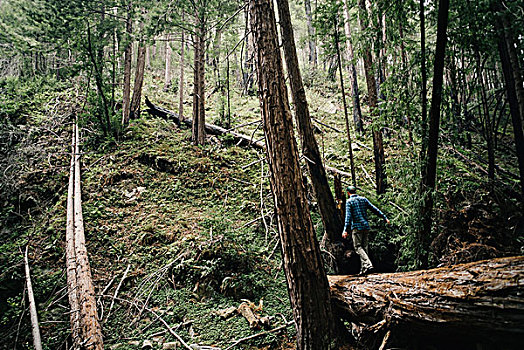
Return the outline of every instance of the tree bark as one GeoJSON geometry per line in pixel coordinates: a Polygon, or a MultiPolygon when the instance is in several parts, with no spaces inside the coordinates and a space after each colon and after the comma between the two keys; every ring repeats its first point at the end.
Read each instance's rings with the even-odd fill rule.
{"type": "MultiPolygon", "coordinates": [[[[137,119],[140,115],[140,106],[142,90],[144,76],[145,60],[146,48],[143,36],[143,32],[144,26],[143,21],[140,25],[141,34],[142,36],[139,41],[138,47],[137,58],[137,62],[135,76],[135,80],[132,99],[130,107],[130,119],[137,119]]],[[[141,10],[144,12],[144,9],[141,10]]]]}
{"type": "Polygon", "coordinates": [[[251,26],[255,41],[257,60],[257,73],[259,84],[259,96],[266,140],[266,150],[271,172],[271,186],[273,192],[280,236],[284,268],[288,285],[288,289],[297,330],[297,349],[334,349],[334,320],[330,304],[327,280],[322,263],[319,246],[315,236],[302,180],[302,174],[299,163],[297,146],[293,133],[293,127],[277,37],[276,23],[271,0],[250,0],[251,26]]]}
{"type": "Polygon", "coordinates": [[[315,36],[315,31],[313,25],[312,13],[311,4],[311,0],[305,0],[304,2],[305,10],[307,25],[308,38],[309,56],[309,63],[316,67],[317,61],[316,47],[315,36]]]}
{"type": "Polygon", "coordinates": [[[446,29],[447,30],[449,6],[449,0],[439,0],[436,49],[435,54],[432,97],[430,111],[430,121],[427,152],[423,166],[421,184],[421,191],[423,198],[422,208],[420,217],[422,221],[422,228],[418,233],[418,242],[415,255],[420,263],[420,267],[425,268],[428,266],[428,255],[431,238],[432,215],[433,205],[433,191],[435,190],[437,163],[440,114],[440,106],[442,98],[443,75],[447,37],[446,29]]]}
{"type": "Polygon", "coordinates": [[[278,0],[278,9],[287,69],[289,73],[289,77],[294,105],[295,105],[295,118],[297,123],[302,144],[302,151],[306,159],[312,183],[321,216],[328,238],[332,241],[339,240],[343,227],[342,217],[338,215],[332,192],[330,188],[317,142],[315,138],[312,125],[306,96],[299,67],[289,8],[288,0],[278,0]]]}
{"type": "Polygon", "coordinates": [[[132,39],[132,0],[129,0],[127,7],[126,33],[128,42],[124,54],[124,75],[123,98],[123,108],[122,123],[122,127],[125,127],[129,123],[130,111],[130,92],[131,71],[132,49],[133,40],[132,39]]]}
{"type": "Polygon", "coordinates": [[[524,203],[524,135],[522,121],[523,115],[521,115],[517,93],[517,87],[516,76],[520,73],[514,71],[509,52],[514,43],[508,41],[509,35],[503,19],[499,19],[497,26],[499,33],[499,37],[498,48],[506,87],[507,97],[509,104],[514,133],[516,151],[517,155],[520,176],[521,192],[521,202],[524,203]]]}
{"type": "MultiPolygon", "coordinates": [[[[373,145],[376,181],[377,188],[376,189],[378,195],[386,192],[386,175],[384,170],[385,160],[383,145],[382,134],[378,127],[374,125],[373,130],[373,145]]],[[[378,119],[378,105],[377,88],[373,70],[373,60],[370,46],[369,44],[364,47],[364,66],[368,92],[368,96],[370,108],[370,112],[372,119],[378,119]]],[[[368,25],[367,12],[365,0],[359,0],[359,19],[362,32],[366,30],[368,25]]]]}
{"type": "Polygon", "coordinates": [[[524,256],[487,260],[427,270],[398,273],[375,274],[364,277],[348,276],[328,276],[334,308],[347,320],[372,325],[384,320],[387,328],[424,336],[472,338],[475,342],[485,340],[496,342],[505,341],[521,344],[524,339],[524,285],[522,279],[524,275],[524,256]]]}
{"type": "Polygon", "coordinates": [[[71,331],[72,345],[72,349],[76,350],[80,349],[79,340],[80,323],[79,318],[79,309],[76,267],[75,237],[74,210],[74,185],[75,163],[75,153],[76,127],[74,127],[72,132],[71,155],[71,159],[69,179],[68,189],[67,204],[66,233],[66,269],[67,275],[68,297],[70,308],[70,312],[69,314],[71,331]]]}
{"type": "Polygon", "coordinates": [[[351,40],[352,36],[350,18],[349,11],[348,0],[344,0],[344,25],[346,37],[346,49],[349,65],[349,70],[351,83],[351,87],[353,107],[353,119],[355,126],[356,131],[361,134],[364,132],[361,109],[356,69],[353,61],[354,57],[352,42],[351,40]]]}
{"type": "Polygon", "coordinates": [[[74,208],[75,226],[75,251],[77,262],[77,282],[78,300],[80,308],[80,323],[81,327],[83,348],[87,350],[103,350],[103,344],[102,334],[97,312],[94,289],[85,241],[84,228],[81,199],[80,162],[79,139],[79,133],[78,128],[76,126],[75,160],[74,208]]]}

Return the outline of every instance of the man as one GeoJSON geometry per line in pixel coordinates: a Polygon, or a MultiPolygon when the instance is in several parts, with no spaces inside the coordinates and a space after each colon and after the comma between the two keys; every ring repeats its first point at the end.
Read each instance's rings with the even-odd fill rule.
{"type": "Polygon", "coordinates": [[[356,187],[352,186],[347,187],[348,200],[346,202],[346,208],[345,225],[342,237],[346,239],[348,236],[347,228],[350,223],[354,247],[360,258],[361,266],[360,275],[364,275],[370,272],[374,268],[368,256],[368,237],[370,228],[367,216],[367,209],[369,209],[377,215],[382,217],[388,224],[390,223],[389,219],[365,197],[356,194],[356,187]]]}

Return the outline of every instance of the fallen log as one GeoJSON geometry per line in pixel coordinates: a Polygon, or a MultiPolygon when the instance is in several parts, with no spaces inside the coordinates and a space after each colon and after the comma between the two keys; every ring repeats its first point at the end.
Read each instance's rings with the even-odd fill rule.
{"type": "Polygon", "coordinates": [[[399,273],[373,274],[365,277],[349,276],[328,276],[333,304],[341,316],[349,321],[371,325],[383,321],[388,329],[399,329],[420,335],[470,337],[475,340],[511,342],[515,344],[524,341],[524,256],[501,258],[427,270],[399,273]]]}
{"type": "MultiPolygon", "coordinates": [[[[232,136],[235,141],[240,145],[248,145],[258,149],[265,149],[265,143],[259,140],[257,141],[252,139],[251,137],[234,132],[232,129],[226,129],[216,125],[206,123],[205,128],[206,132],[213,135],[221,135],[228,134],[232,136]]],[[[171,111],[161,107],[155,105],[146,97],[145,101],[147,106],[150,108],[146,110],[150,114],[166,119],[173,120],[179,126],[183,123],[187,126],[191,127],[192,123],[192,119],[187,118],[181,121],[179,115],[171,111]]]]}

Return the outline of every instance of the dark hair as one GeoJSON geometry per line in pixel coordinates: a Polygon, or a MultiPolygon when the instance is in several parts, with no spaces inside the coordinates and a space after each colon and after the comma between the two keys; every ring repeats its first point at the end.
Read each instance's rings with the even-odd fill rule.
{"type": "Polygon", "coordinates": [[[355,194],[357,191],[356,187],[354,186],[349,186],[345,189],[351,194],[355,194]]]}

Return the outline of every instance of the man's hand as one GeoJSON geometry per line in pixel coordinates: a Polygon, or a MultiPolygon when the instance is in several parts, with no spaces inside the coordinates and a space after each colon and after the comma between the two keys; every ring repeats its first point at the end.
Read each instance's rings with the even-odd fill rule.
{"type": "Polygon", "coordinates": [[[390,224],[390,220],[388,219],[386,219],[387,224],[389,225],[390,224]]]}
{"type": "Polygon", "coordinates": [[[347,239],[348,235],[347,231],[344,231],[342,234],[342,238],[347,239]]]}

